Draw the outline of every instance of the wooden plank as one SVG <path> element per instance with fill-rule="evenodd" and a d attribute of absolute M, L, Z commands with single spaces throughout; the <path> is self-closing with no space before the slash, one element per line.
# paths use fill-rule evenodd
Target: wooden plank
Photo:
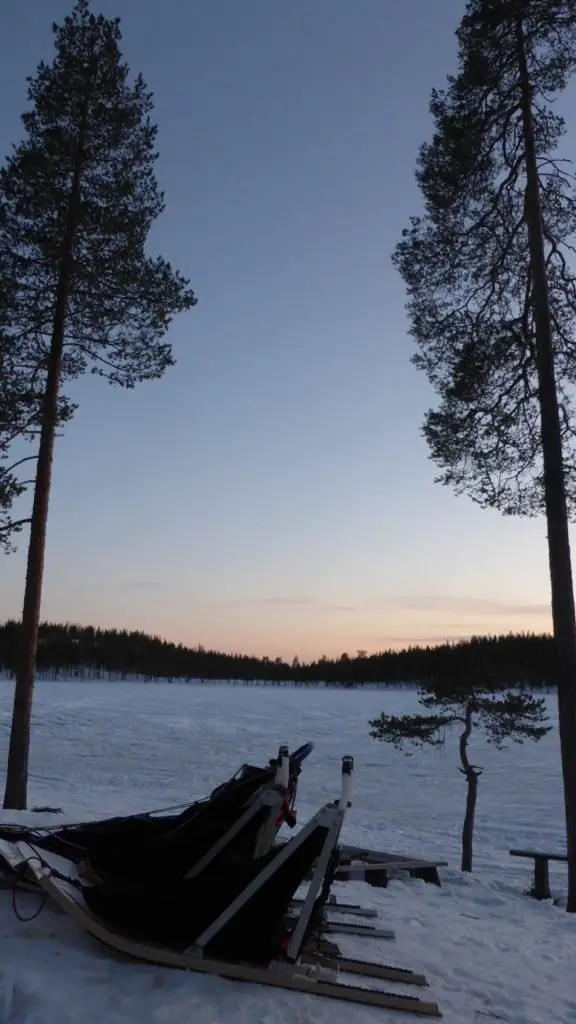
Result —
<path fill-rule="evenodd" d="M 342 903 L 329 899 L 324 906 L 324 910 L 339 914 L 373 919 L 378 916 L 378 911 L 373 908 L 365 908 L 358 905 Z M 304 900 L 300 898 L 294 898 L 291 903 L 291 907 L 299 907 L 303 905 Z"/>
<path fill-rule="evenodd" d="M 347 860 L 358 860 L 372 862 L 376 861 L 379 863 L 396 864 L 400 867 L 409 864 L 414 864 L 418 867 L 441 867 L 448 866 L 448 862 L 435 859 L 426 858 L 426 859 L 410 857 L 405 855 L 393 854 L 383 851 L 377 851 L 355 846 L 342 845 L 340 848 L 340 864 Z"/>
<path fill-rule="evenodd" d="M 547 853 L 539 851 L 512 849 L 508 852 L 512 856 L 532 859 L 541 858 L 545 858 L 549 860 L 560 862 L 567 862 L 568 858 L 566 853 Z"/>
<path fill-rule="evenodd" d="M 326 920 L 321 925 L 320 930 L 322 934 L 345 934 L 356 935 L 389 940 L 395 940 L 396 936 L 393 930 L 376 928 L 366 925 L 335 922 Z"/>
<path fill-rule="evenodd" d="M 364 866 L 359 867 L 343 867 L 336 870 L 334 877 L 336 881 L 363 881 L 373 886 L 378 887 L 386 888 L 388 884 L 388 875 L 386 870 L 377 865 L 377 870 L 370 872 L 365 871 Z"/>
<path fill-rule="evenodd" d="M 369 870 L 380 868 L 399 871 L 406 870 L 410 871 L 415 870 L 432 869 L 440 867 L 447 866 L 447 862 L 424 861 L 416 859 L 410 859 L 406 858 L 401 861 L 383 857 L 378 860 L 374 858 L 368 859 L 362 859 L 358 858 L 354 859 L 340 858 L 338 862 L 338 867 L 345 867 L 347 868 L 352 866 L 365 868 Z"/>
<path fill-rule="evenodd" d="M 410 871 L 436 867 L 435 864 L 414 860 L 408 861 L 404 863 L 399 863 L 395 861 L 371 861 L 367 862 L 357 861 L 345 862 L 339 861 L 339 865 L 336 871 L 342 870 L 351 871 L 355 870 L 369 872 L 381 870 L 403 870 Z"/>
<path fill-rule="evenodd" d="M 0 858 L 14 871 L 20 871 L 24 869 L 26 865 L 25 858 L 23 858 L 16 844 L 2 839 L 0 839 Z"/>
<path fill-rule="evenodd" d="M 441 884 L 437 866 L 427 865 L 423 862 L 413 861 L 401 863 L 395 862 L 368 862 L 354 862 L 340 864 L 335 873 L 335 879 L 343 881 L 351 881 L 355 880 L 364 881 L 373 886 L 386 888 L 388 884 L 388 873 L 401 870 L 408 871 L 412 877 L 420 878 L 426 882 L 440 886 Z"/>

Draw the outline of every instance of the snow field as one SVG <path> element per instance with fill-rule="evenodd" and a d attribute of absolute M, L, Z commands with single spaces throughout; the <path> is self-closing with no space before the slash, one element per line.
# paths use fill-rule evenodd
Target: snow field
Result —
<path fill-rule="evenodd" d="M 65 821 L 170 806 L 202 796 L 237 769 L 243 760 L 262 764 L 285 741 L 293 748 L 310 738 L 316 744 L 301 777 L 297 806 L 301 823 L 339 790 L 341 756 L 351 753 L 355 759 L 354 796 L 342 840 L 393 852 L 446 860 L 441 889 L 416 880 L 393 880 L 385 891 L 358 882 L 337 884 L 337 898 L 378 908 L 380 926 L 395 928 L 396 942 L 338 936 L 343 952 L 425 972 L 431 985 L 427 991 L 385 983 L 385 989 L 437 1000 L 447 1024 L 576 1024 L 576 920 L 551 902 L 538 903 L 525 895 L 531 881 L 531 864 L 508 857 L 511 846 L 563 849 L 562 796 L 557 730 L 540 741 L 498 752 L 473 735 L 470 758 L 485 769 L 479 784 L 474 873 L 463 877 L 457 867 L 466 786 L 458 770 L 456 745 L 449 741 L 445 752 L 428 750 L 406 757 L 369 736 L 368 719 L 383 711 L 400 714 L 416 708 L 416 695 L 408 691 L 231 687 L 222 685 L 84 683 L 38 682 L 35 695 L 30 770 L 29 806 L 60 806 L 66 813 L 60 816 L 1 812 L 4 820 Z M 46 906 L 35 920 L 23 924 L 15 917 L 10 893 L 0 893 L 0 1024 L 348 1024 L 408 1022 L 416 1017 L 125 962 L 83 935 L 60 914 Z M 11 683 L 0 681 L 0 765 L 5 765 L 11 712 Z M 552 893 L 561 900 L 565 891 L 565 866 L 551 866 Z M 34 914 L 38 906 L 37 896 L 19 894 L 16 907 L 24 917 Z M 555 722 L 555 700 L 549 697 L 551 720 Z"/>

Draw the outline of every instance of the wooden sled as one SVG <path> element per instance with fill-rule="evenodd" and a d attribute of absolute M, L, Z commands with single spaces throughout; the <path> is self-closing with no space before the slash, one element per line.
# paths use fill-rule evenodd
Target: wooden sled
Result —
<path fill-rule="evenodd" d="M 195 938 L 192 927 L 190 945 L 185 949 L 129 937 L 104 921 L 91 910 L 85 898 L 89 890 L 73 877 L 73 865 L 68 865 L 69 871 L 61 871 L 62 859 L 48 859 L 45 853 L 26 843 L 0 843 L 0 854 L 14 871 L 25 871 L 63 912 L 89 934 L 112 949 L 140 961 L 286 989 L 367 1005 L 428 1016 L 441 1017 L 437 1004 L 412 996 L 344 983 L 341 975 L 359 975 L 415 984 L 422 983 L 422 977 L 399 969 L 326 954 L 319 948 L 312 950 L 308 946 L 323 923 L 318 911 L 323 905 L 323 891 L 330 873 L 342 824 L 349 803 L 352 759 L 343 759 L 342 796 L 337 801 L 325 805 L 291 841 L 271 860 L 265 861 L 264 866 L 232 900 Z M 210 951 L 229 947 L 217 943 L 229 924 L 244 921 L 255 899 L 266 900 L 269 889 L 288 865 L 302 863 L 302 853 L 316 858 L 311 881 L 299 915 L 294 921 L 281 960 L 266 960 L 265 965 L 232 961 Z"/>
<path fill-rule="evenodd" d="M 337 947 L 332 942 L 325 942 L 321 935 L 310 947 L 305 950 L 300 959 L 303 964 L 316 965 L 338 972 L 342 972 L 417 986 L 427 986 L 428 982 L 425 976 L 406 968 L 369 962 L 356 958 L 348 958 L 341 955 Z M 42 872 L 38 868 L 40 857 L 35 849 L 21 851 L 16 844 L 0 841 L 0 866 L 2 861 L 11 872 L 13 879 L 19 880 L 23 890 L 35 894 L 47 892 L 47 888 L 39 874 L 50 875 L 54 865 L 42 861 Z M 81 896 L 73 885 L 75 870 L 70 871 L 69 885 L 63 884 L 64 878 L 60 878 L 60 887 L 66 898 L 89 914 L 83 903 Z M 351 904 L 336 904 L 338 911 L 345 909 L 353 914 L 363 909 Z M 58 908 L 71 916 L 69 904 L 57 902 Z M 327 901 L 327 907 L 336 905 L 333 897 Z M 304 899 L 293 901 L 296 906 L 304 905 Z M 62 860 L 53 854 L 49 857 L 52 862 Z M 376 916 L 378 911 L 370 910 L 368 916 Z M 8 881 L 8 886 L 13 889 L 15 881 Z M 22 871 L 22 867 L 26 867 L 26 875 Z M 36 864 L 34 869 L 29 865 Z"/>
<path fill-rule="evenodd" d="M 378 965 L 364 965 L 359 961 L 310 955 L 295 964 L 276 963 L 266 968 L 246 964 L 217 961 L 198 956 L 188 952 L 181 953 L 130 939 L 114 932 L 92 914 L 83 903 L 80 892 L 62 880 L 53 876 L 51 868 L 45 864 L 34 849 L 24 844 L 18 844 L 21 862 L 27 861 L 29 869 L 41 888 L 80 928 L 107 946 L 129 957 L 156 965 L 215 975 L 231 980 L 249 982 L 372 1006 L 439 1018 L 441 1014 L 436 1003 L 424 1001 L 416 997 L 397 994 L 345 984 L 307 974 L 307 968 L 326 967 L 349 973 L 368 975 L 370 968 L 378 971 Z M 407 981 L 404 972 L 399 972 L 394 978 L 385 973 L 388 980 Z"/>

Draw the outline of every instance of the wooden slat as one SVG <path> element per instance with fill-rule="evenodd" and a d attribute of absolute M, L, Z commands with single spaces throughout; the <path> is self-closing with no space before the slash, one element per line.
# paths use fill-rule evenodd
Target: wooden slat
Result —
<path fill-rule="evenodd" d="M 385 863 L 390 865 L 397 864 L 399 868 L 409 865 L 416 865 L 416 868 L 421 867 L 441 867 L 448 866 L 448 862 L 429 858 L 425 859 L 415 858 L 404 855 L 394 854 L 384 851 L 378 851 L 354 846 L 342 845 L 340 848 L 340 864 L 347 860 L 358 860 L 372 862 L 376 861 L 383 864 Z"/>
<path fill-rule="evenodd" d="M 512 856 L 534 859 L 539 858 L 545 858 L 549 860 L 560 862 L 567 862 L 568 858 L 566 853 L 563 854 L 558 852 L 554 853 L 549 853 L 531 850 L 525 850 L 513 849 L 508 852 Z"/>
<path fill-rule="evenodd" d="M 413 860 L 400 864 L 395 861 L 372 861 L 366 862 L 358 861 L 344 862 L 340 861 L 337 870 L 348 871 L 362 871 L 369 872 L 381 870 L 391 871 L 396 870 L 417 870 L 429 868 L 436 868 L 436 864 Z"/>
<path fill-rule="evenodd" d="M 378 911 L 373 908 L 364 908 L 359 905 L 342 903 L 329 900 L 324 904 L 324 910 L 335 914 L 348 915 L 373 919 L 378 917 Z M 304 904 L 304 900 L 300 898 L 294 898 L 291 903 L 291 907 L 299 907 Z"/>
<path fill-rule="evenodd" d="M 377 938 L 394 941 L 396 937 L 395 932 L 389 929 L 380 929 L 365 925 L 324 920 L 320 929 L 323 934 L 344 934 L 364 936 L 372 938 Z"/>

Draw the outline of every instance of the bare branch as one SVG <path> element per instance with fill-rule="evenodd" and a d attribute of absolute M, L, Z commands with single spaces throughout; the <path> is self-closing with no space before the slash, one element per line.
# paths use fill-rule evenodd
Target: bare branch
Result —
<path fill-rule="evenodd" d="M 21 465 L 27 462 L 37 460 L 37 453 L 36 455 L 30 456 L 20 459 L 8 467 L 0 467 L 0 475 L 7 474 L 12 472 Z"/>
<path fill-rule="evenodd" d="M 18 530 L 24 525 L 30 524 L 32 518 L 28 517 L 14 521 L 10 521 L 8 524 L 0 525 L 0 535 L 10 533 L 14 531 Z"/>

